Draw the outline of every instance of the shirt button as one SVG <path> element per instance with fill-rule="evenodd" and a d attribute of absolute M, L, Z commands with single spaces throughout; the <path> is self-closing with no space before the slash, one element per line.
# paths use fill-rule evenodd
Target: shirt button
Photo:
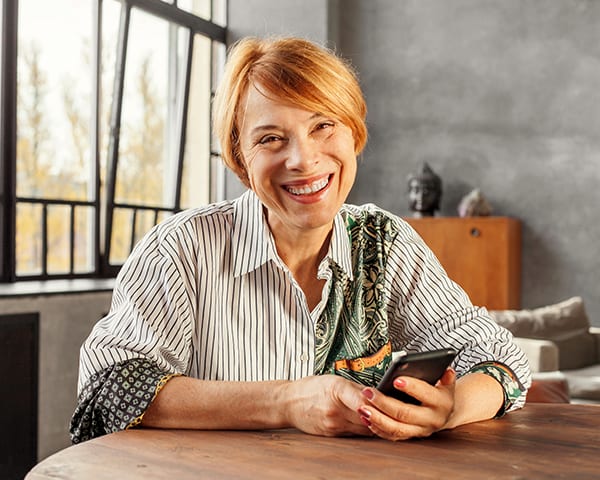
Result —
<path fill-rule="evenodd" d="M 300 360 L 304 362 L 308 361 L 309 357 L 307 353 L 304 353 L 300 355 Z"/>

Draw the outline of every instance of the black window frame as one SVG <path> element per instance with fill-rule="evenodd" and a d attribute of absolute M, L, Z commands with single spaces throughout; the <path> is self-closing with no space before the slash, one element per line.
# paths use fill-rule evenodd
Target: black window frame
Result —
<path fill-rule="evenodd" d="M 109 263 L 112 235 L 113 213 L 116 208 L 128 209 L 132 211 L 134 222 L 139 211 L 153 211 L 155 222 L 161 212 L 175 213 L 181 209 L 180 202 L 192 62 L 194 51 L 194 38 L 198 34 L 225 46 L 227 31 L 224 27 L 179 8 L 176 0 L 172 4 L 159 0 L 118 0 L 121 4 L 121 13 L 109 133 L 108 161 L 104 203 L 100 198 L 100 161 L 99 138 L 100 67 L 102 11 L 103 0 L 95 0 L 96 17 L 94 74 L 94 93 L 95 103 L 92 109 L 92 158 L 95 163 L 95 183 L 91 201 L 74 201 L 53 199 L 18 197 L 16 193 L 17 93 L 18 13 L 18 0 L 4 0 L 2 6 L 2 37 L 0 99 L 0 179 L 0 283 L 28 280 L 70 279 L 81 278 L 106 278 L 116 276 L 121 266 Z M 178 148 L 175 201 L 172 207 L 132 204 L 115 201 L 115 188 L 118 159 L 124 76 L 131 12 L 133 7 L 184 28 L 189 31 L 183 98 L 178 134 Z M 18 275 L 16 269 L 16 217 L 17 205 L 22 203 L 37 204 L 42 206 L 42 273 L 33 275 Z M 47 243 L 45 226 L 48 208 L 55 205 L 65 206 L 70 209 L 70 256 L 70 272 L 57 274 L 47 272 Z M 92 271 L 83 273 L 75 272 L 73 263 L 74 212 L 79 207 L 94 208 L 94 255 Z M 136 228 L 133 224 L 130 248 L 133 247 Z M 209 144 L 210 159 L 218 155 Z"/>

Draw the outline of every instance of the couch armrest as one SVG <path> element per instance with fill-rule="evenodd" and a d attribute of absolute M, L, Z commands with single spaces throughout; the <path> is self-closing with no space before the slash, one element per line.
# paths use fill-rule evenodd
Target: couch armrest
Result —
<path fill-rule="evenodd" d="M 550 340 L 534 339 L 518 337 L 514 337 L 514 342 L 523 350 L 529 361 L 532 373 L 543 372 L 551 372 L 559 369 L 559 350 L 556 344 Z"/>
<path fill-rule="evenodd" d="M 595 337 L 596 341 L 596 359 L 599 364 L 600 362 L 600 327 L 596 327 L 592 326 L 589 329 L 589 333 Z"/>

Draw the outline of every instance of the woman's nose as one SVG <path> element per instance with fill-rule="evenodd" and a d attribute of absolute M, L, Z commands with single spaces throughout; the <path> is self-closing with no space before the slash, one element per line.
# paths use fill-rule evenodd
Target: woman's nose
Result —
<path fill-rule="evenodd" d="M 292 169 L 303 170 L 311 167 L 318 162 L 318 153 L 313 141 L 310 139 L 295 139 L 289 143 L 288 155 L 286 161 L 287 168 Z"/>

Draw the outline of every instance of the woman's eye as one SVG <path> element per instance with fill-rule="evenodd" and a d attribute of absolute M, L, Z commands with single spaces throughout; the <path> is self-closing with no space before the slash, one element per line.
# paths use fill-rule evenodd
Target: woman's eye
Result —
<path fill-rule="evenodd" d="M 329 121 L 325 122 L 322 122 L 318 124 L 317 123 L 316 130 L 320 130 L 335 126 L 334 125 L 334 123 Z"/>
<path fill-rule="evenodd" d="M 274 142 L 280 140 L 280 137 L 275 135 L 267 135 L 259 139 L 259 141 L 260 144 L 266 144 Z"/>

